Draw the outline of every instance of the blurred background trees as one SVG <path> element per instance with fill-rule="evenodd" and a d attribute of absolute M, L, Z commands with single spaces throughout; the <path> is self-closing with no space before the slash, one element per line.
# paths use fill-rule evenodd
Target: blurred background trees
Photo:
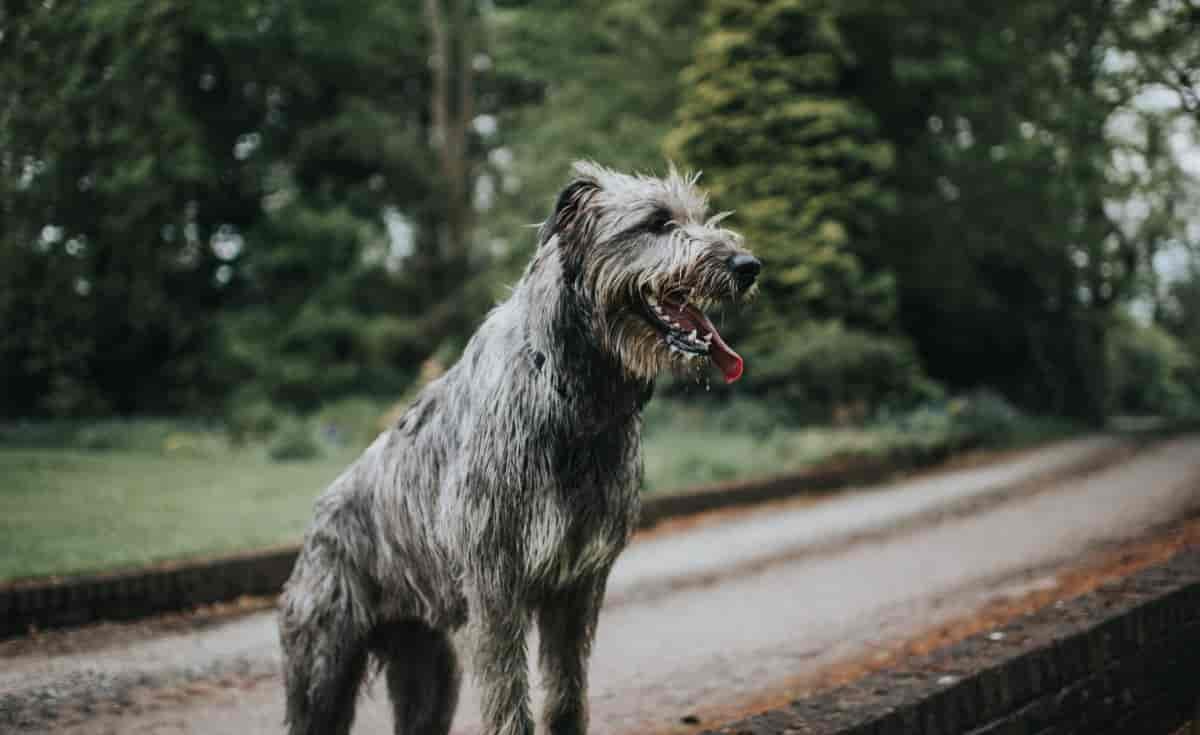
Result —
<path fill-rule="evenodd" d="M 770 399 L 791 420 L 847 419 L 987 386 L 1027 409 L 1097 423 L 1119 411 L 1179 412 L 1200 405 L 1200 296 L 1197 126 L 1200 8 L 1189 0 L 1027 0 L 987 5 L 959 0 L 707 0 L 582 0 L 427 0 L 299 3 L 165 0 L 11 1 L 0 13 L 0 414 L 21 417 L 313 411 L 341 397 L 398 398 L 432 361 L 445 365 L 518 272 L 532 247 L 532 234 L 576 158 L 589 157 L 619 168 L 662 171 L 667 157 L 704 173 L 703 183 L 768 264 L 759 303 L 727 318 L 729 332 L 749 361 L 739 394 Z"/>

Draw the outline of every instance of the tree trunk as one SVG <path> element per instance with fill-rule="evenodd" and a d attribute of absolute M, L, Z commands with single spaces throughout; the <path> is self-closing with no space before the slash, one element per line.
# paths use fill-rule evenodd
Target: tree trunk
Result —
<path fill-rule="evenodd" d="M 432 143 L 437 152 L 445 200 L 441 209 L 445 217 L 440 234 L 441 256 L 444 265 L 453 272 L 463 268 L 469 260 L 469 243 L 473 217 L 471 197 L 471 170 L 468 147 L 474 97 L 472 60 L 474 52 L 473 31 L 467 0 L 446 0 L 450 3 L 449 22 L 441 0 L 425 0 L 425 12 L 431 36 L 431 63 L 433 79 L 431 101 Z"/>

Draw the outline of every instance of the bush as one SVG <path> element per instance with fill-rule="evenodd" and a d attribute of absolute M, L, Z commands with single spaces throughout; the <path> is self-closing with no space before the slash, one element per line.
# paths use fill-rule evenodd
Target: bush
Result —
<path fill-rule="evenodd" d="M 363 397 L 350 397 L 324 404 L 315 414 L 315 420 L 321 436 L 325 440 L 337 446 L 349 446 L 364 447 L 370 444 L 380 433 L 379 421 L 381 415 L 387 411 L 387 403 Z"/>
<path fill-rule="evenodd" d="M 951 410 L 957 430 L 986 445 L 997 445 L 1011 440 L 1022 425 L 1027 420 L 1015 406 L 999 394 L 985 389 L 952 402 Z"/>
<path fill-rule="evenodd" d="M 924 437 L 953 446 L 961 446 L 965 443 L 982 446 L 997 447 L 1024 445 L 1068 435 L 1081 430 L 1078 425 L 1064 418 L 1033 416 L 1024 413 L 1002 395 L 989 389 L 980 390 L 950 399 L 931 400 L 913 409 L 895 413 L 882 410 L 876 418 L 876 428 L 882 429 L 891 428 L 899 434 L 910 437 Z"/>
<path fill-rule="evenodd" d="M 1178 340 L 1157 326 L 1143 326 L 1124 319 L 1110 331 L 1108 346 L 1110 408 L 1115 413 L 1154 414 L 1175 417 L 1194 415 L 1200 410 L 1200 369 L 1194 356 L 1190 354 Z"/>
<path fill-rule="evenodd" d="M 268 448 L 268 454 L 273 461 L 293 461 L 314 459 L 321 455 L 321 447 L 314 436 L 312 428 L 308 423 L 297 419 L 286 421 L 272 438 Z"/>
<path fill-rule="evenodd" d="M 686 396 L 652 400 L 646 407 L 643 414 L 646 431 L 651 433 L 666 430 L 698 430 L 729 433 L 746 433 L 760 436 L 769 434 L 786 423 L 786 413 L 764 400 L 751 397 L 738 397 L 723 401 L 701 400 L 691 400 Z"/>
<path fill-rule="evenodd" d="M 222 334 L 231 363 L 230 371 L 249 387 L 246 391 L 269 402 L 274 407 L 305 414 L 313 413 L 328 401 L 370 394 L 374 396 L 395 396 L 413 380 L 420 357 L 429 350 L 419 330 L 423 321 L 385 316 L 369 317 L 347 309 L 333 310 L 310 304 L 282 326 L 269 315 L 257 312 L 238 315 L 230 319 Z"/>
<path fill-rule="evenodd" d="M 118 451 L 155 453 L 184 451 L 194 454 L 208 454 L 220 452 L 227 447 L 218 428 L 203 422 L 160 418 L 136 418 L 87 421 L 65 420 L 26 421 L 0 425 L 0 445 L 16 447 L 67 449 L 94 451 Z"/>
<path fill-rule="evenodd" d="M 231 400 L 227 412 L 226 425 L 231 438 L 237 443 L 268 437 L 280 427 L 280 414 L 266 398 L 255 398 L 243 397 Z"/>
<path fill-rule="evenodd" d="M 755 362 L 748 388 L 790 413 L 793 421 L 824 421 L 842 414 L 852 421 L 864 419 L 880 406 L 911 407 L 942 395 L 941 389 L 925 375 L 911 345 L 904 339 L 871 334 L 847 328 L 836 321 L 809 325 Z"/>

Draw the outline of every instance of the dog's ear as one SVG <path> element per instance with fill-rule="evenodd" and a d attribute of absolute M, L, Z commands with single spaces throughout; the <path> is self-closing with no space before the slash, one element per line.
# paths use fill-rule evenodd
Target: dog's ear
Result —
<path fill-rule="evenodd" d="M 589 218 L 583 216 L 583 211 L 589 199 L 599 188 L 596 182 L 583 178 L 577 178 L 567 185 L 558 196 L 553 213 L 541 225 L 538 232 L 538 245 L 543 245 L 556 235 L 563 241 L 577 242 L 587 236 Z"/>

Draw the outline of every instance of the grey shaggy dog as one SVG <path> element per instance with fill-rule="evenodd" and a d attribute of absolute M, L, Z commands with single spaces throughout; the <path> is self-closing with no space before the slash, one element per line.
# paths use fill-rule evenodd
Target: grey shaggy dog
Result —
<path fill-rule="evenodd" d="M 587 731 L 587 663 L 609 571 L 636 526 L 641 481 L 640 414 L 659 372 L 715 364 L 730 382 L 741 376 L 742 359 L 726 345 L 701 308 L 710 303 L 737 300 L 751 291 L 760 266 L 735 233 L 718 226 L 724 214 L 706 219 L 707 198 L 673 168 L 666 178 L 624 175 L 591 163 L 578 163 L 552 214 L 538 230 L 538 249 L 510 296 L 489 314 L 454 367 L 424 390 L 394 427 L 384 432 L 316 501 L 314 520 L 282 597 L 280 620 L 289 729 L 293 735 L 347 734 L 353 720 L 356 696 L 372 657 L 385 675 L 398 734 L 446 735 L 457 703 L 461 672 L 451 633 L 471 621 L 473 659 L 487 735 L 533 735 L 525 645 L 529 624 L 539 625 L 540 663 L 547 688 L 543 724 L 554 735 L 579 735 Z"/>

